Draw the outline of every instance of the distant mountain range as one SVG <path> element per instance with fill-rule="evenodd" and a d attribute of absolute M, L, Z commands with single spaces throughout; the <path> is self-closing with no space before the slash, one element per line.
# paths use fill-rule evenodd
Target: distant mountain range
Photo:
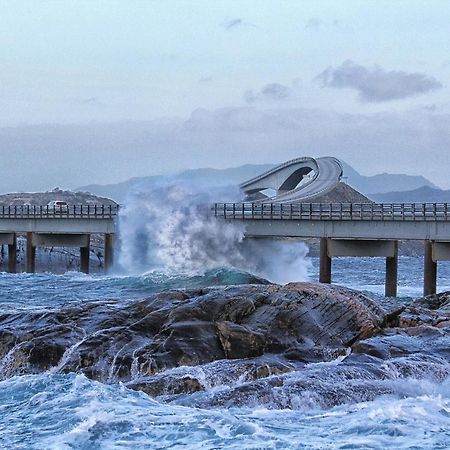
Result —
<path fill-rule="evenodd" d="M 414 190 L 426 186 L 439 190 L 435 185 L 423 176 L 419 176 L 400 174 L 392 174 L 384 173 L 372 176 L 365 176 L 360 174 L 348 164 L 342 161 L 344 172 L 344 176 L 349 184 L 354 188 L 373 199 L 373 194 L 378 194 Z"/>
<path fill-rule="evenodd" d="M 424 203 L 428 202 L 433 203 L 450 203 L 450 190 L 442 190 L 437 188 L 433 188 L 429 186 L 422 186 L 420 188 L 408 191 L 393 192 L 373 194 L 369 196 L 374 201 L 382 203 L 406 203 L 411 202 Z"/>
<path fill-rule="evenodd" d="M 439 198 L 448 194 L 438 188 L 431 182 L 422 176 L 416 176 L 401 174 L 389 174 L 385 173 L 372 176 L 365 176 L 360 174 L 349 165 L 343 162 L 345 182 L 368 197 L 376 201 L 395 202 L 422 201 L 433 201 L 440 202 Z M 275 166 L 274 164 L 246 165 L 225 169 L 213 169 L 207 168 L 187 170 L 173 176 L 177 179 L 191 181 L 200 185 L 236 185 L 261 173 Z M 157 176 L 139 177 L 133 178 L 116 184 L 102 185 L 94 184 L 80 187 L 75 190 L 111 198 L 118 202 L 123 202 L 131 188 L 141 185 L 154 184 L 168 177 L 156 175 Z M 402 200 L 402 198 L 410 198 L 409 191 L 411 191 L 411 195 L 420 194 L 422 198 L 437 198 L 434 200 Z M 427 190 L 423 190 L 426 186 Z"/>

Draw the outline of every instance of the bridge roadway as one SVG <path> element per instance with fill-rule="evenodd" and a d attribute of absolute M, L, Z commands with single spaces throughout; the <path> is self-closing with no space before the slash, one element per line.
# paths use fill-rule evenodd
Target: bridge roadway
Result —
<path fill-rule="evenodd" d="M 0 245 L 8 245 L 8 272 L 15 273 L 17 269 L 17 234 L 25 234 L 27 239 L 27 272 L 35 273 L 35 261 L 36 247 L 49 246 L 80 247 L 80 271 L 89 273 L 90 234 L 104 234 L 104 266 L 106 271 L 112 266 L 113 258 L 114 236 L 116 232 L 116 220 L 119 207 L 111 205 L 78 205 L 65 208 L 42 206 L 0 206 Z"/>
<path fill-rule="evenodd" d="M 391 204 L 364 203 L 216 203 L 213 207 L 215 217 L 228 221 L 245 223 L 246 238 L 272 238 L 276 237 L 305 238 L 320 238 L 320 282 L 331 283 L 331 261 L 333 256 L 386 256 L 386 279 L 385 292 L 386 296 L 397 296 L 398 252 L 398 240 L 424 240 L 424 295 L 436 293 L 437 262 L 441 260 L 450 260 L 450 203 L 413 203 Z"/>
<path fill-rule="evenodd" d="M 342 165 L 339 160 L 333 157 L 323 157 L 315 159 L 310 157 L 301 157 L 286 162 L 275 167 L 251 179 L 240 184 L 240 189 L 247 195 L 252 197 L 256 194 L 260 194 L 257 201 L 277 203 L 302 202 L 307 201 L 311 198 L 325 194 L 333 189 L 338 183 L 343 173 Z M 273 189 L 277 194 L 269 198 L 262 192 L 267 189 Z"/>

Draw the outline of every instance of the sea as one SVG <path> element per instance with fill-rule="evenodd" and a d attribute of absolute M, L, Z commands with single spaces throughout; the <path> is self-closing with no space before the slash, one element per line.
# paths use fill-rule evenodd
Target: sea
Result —
<path fill-rule="evenodd" d="M 140 392 L 132 390 L 119 383 L 106 384 L 91 380 L 80 374 L 59 374 L 50 372 L 16 377 L 0 380 L 0 448 L 11 449 L 335 449 L 441 449 L 450 448 L 450 379 L 438 384 L 430 380 L 408 380 L 409 389 L 395 386 L 396 394 L 382 395 L 372 401 L 364 401 L 323 408 L 306 398 L 293 409 L 273 409 L 262 401 L 256 408 L 204 409 L 160 401 Z M 166 289 L 208 286 L 218 282 L 217 272 L 208 271 L 201 275 L 191 276 L 152 272 L 140 275 L 85 275 L 75 272 L 56 275 L 48 273 L 32 274 L 1 274 L 0 313 L 15 311 L 25 315 L 31 311 L 52 311 L 83 302 L 95 302 L 106 298 L 126 303 Z M 399 257 L 399 298 L 384 299 L 384 260 L 375 258 L 336 258 L 333 262 L 333 282 L 367 292 L 387 308 L 408 302 L 421 295 L 422 262 L 420 257 Z M 220 271 L 220 283 L 241 284 L 243 272 L 223 267 Z M 439 268 L 439 290 L 450 289 L 450 266 L 444 263 Z M 317 280 L 318 259 L 310 258 L 307 277 Z"/>
<path fill-rule="evenodd" d="M 169 402 L 128 388 L 122 383 L 100 383 L 77 373 L 60 373 L 56 371 L 7 377 L 5 369 L 8 359 L 0 360 L 0 449 L 174 449 L 446 449 L 450 448 L 450 378 L 439 382 L 412 374 L 409 378 L 376 380 L 389 387 L 389 394 L 382 393 L 369 401 L 354 395 L 351 401 L 334 406 L 325 406 L 316 400 L 315 392 L 306 392 L 288 409 L 279 409 L 256 397 L 252 407 L 196 407 L 184 398 Z M 0 315 L 13 312 L 22 315 L 25 327 L 31 312 L 49 313 L 79 304 L 111 300 L 117 307 L 168 289 L 199 288 L 214 285 L 238 285 L 246 282 L 250 273 L 280 283 L 295 281 L 318 281 L 318 258 L 308 256 L 307 244 L 292 241 L 245 243 L 242 229 L 205 219 L 197 205 L 206 201 L 189 187 L 180 188 L 179 184 L 167 184 L 156 188 L 137 190 L 130 198 L 120 217 L 117 264 L 113 273 L 86 275 L 77 272 L 22 274 L 0 273 Z M 388 310 L 410 302 L 422 294 L 423 262 L 421 257 L 399 256 L 399 297 L 392 299 L 383 297 L 385 269 L 383 258 L 333 258 L 333 283 L 363 291 Z M 450 290 L 450 264 L 442 262 L 438 270 L 438 291 Z M 325 373 L 331 365 L 341 364 L 341 360 L 317 363 L 313 370 Z M 208 389 L 196 396 L 208 395 Z M 290 377 L 302 376 L 293 372 Z M 218 198 L 217 191 L 210 196 Z"/>

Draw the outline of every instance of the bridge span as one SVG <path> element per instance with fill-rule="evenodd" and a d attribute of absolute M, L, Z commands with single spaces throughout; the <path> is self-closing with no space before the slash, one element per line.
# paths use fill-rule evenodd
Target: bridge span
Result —
<path fill-rule="evenodd" d="M 114 237 L 116 233 L 116 220 L 119 207 L 111 205 L 79 205 L 60 208 L 44 206 L 0 206 L 0 245 L 8 245 L 8 272 L 15 273 L 17 269 L 17 236 L 21 234 L 26 236 L 27 241 L 26 262 L 27 272 L 34 273 L 35 267 L 36 247 L 80 247 L 80 271 L 89 273 L 90 234 L 104 234 L 104 266 L 106 271 L 111 267 L 113 260 Z"/>
<path fill-rule="evenodd" d="M 216 203 L 213 207 L 214 215 L 221 220 L 244 223 L 246 238 L 320 238 L 320 282 L 331 283 L 331 264 L 333 256 L 377 256 L 386 258 L 386 273 L 385 296 L 397 296 L 398 262 L 398 240 L 424 240 L 424 295 L 436 293 L 437 269 L 437 261 L 450 260 L 450 203 L 410 203 L 394 204 L 358 203 Z"/>

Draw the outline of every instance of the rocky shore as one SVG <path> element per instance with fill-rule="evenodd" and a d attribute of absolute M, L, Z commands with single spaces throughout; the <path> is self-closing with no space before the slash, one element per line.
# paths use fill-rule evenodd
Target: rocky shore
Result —
<path fill-rule="evenodd" d="M 190 290 L 168 290 L 139 301 L 121 302 L 110 300 L 83 303 L 57 311 L 4 313 L 0 315 L 0 375 L 3 380 L 15 375 L 48 371 L 55 373 L 77 372 L 106 383 L 119 382 L 169 402 L 192 404 L 204 407 L 225 406 L 254 406 L 262 403 L 268 407 L 296 407 L 299 396 L 313 396 L 315 402 L 324 406 L 373 398 L 390 392 L 392 386 L 383 380 L 401 380 L 410 377 L 442 381 L 450 374 L 450 297 L 448 293 L 421 299 L 409 306 L 402 306 L 388 313 L 366 295 L 350 289 L 310 283 L 292 283 L 284 286 L 270 284 L 246 285 Z"/>

